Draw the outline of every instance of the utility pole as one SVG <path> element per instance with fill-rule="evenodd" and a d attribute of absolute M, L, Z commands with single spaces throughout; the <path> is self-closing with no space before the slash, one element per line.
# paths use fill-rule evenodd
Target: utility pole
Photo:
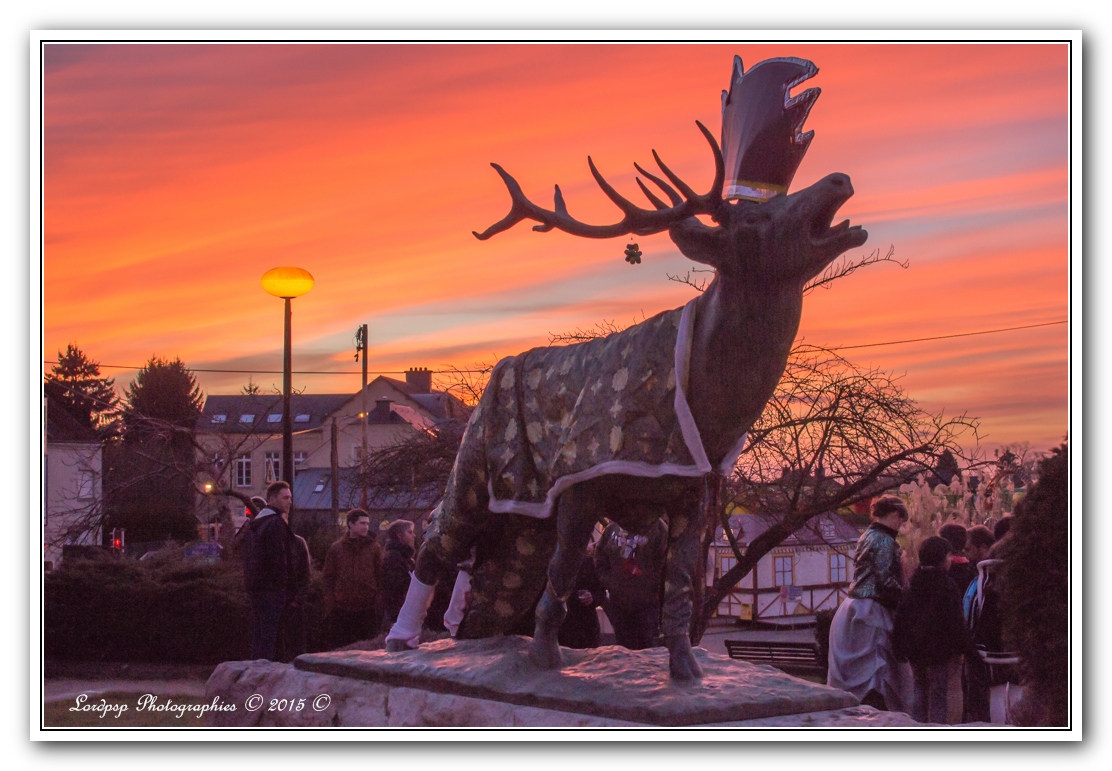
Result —
<path fill-rule="evenodd" d="M 339 525 L 339 485 L 338 440 L 338 426 L 334 416 L 331 423 L 330 448 L 330 463 L 331 467 L 330 486 L 333 520 L 334 525 Z"/>
<path fill-rule="evenodd" d="M 361 352 L 362 354 L 362 382 L 360 414 L 361 418 L 361 458 L 360 479 L 363 480 L 367 453 L 367 419 L 368 415 L 367 404 L 368 366 L 367 356 L 368 334 L 368 324 L 363 324 L 356 331 L 356 352 L 355 357 L 358 361 Z M 368 505 L 367 492 L 365 481 L 360 482 L 360 505 L 365 511 Z"/>

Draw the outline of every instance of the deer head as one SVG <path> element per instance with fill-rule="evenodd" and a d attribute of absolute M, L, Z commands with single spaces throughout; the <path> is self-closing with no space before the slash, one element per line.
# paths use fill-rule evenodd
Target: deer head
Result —
<path fill-rule="evenodd" d="M 492 164 L 509 190 L 513 204 L 507 216 L 476 236 L 482 241 L 527 219 L 540 223 L 532 229 L 542 232 L 557 229 L 580 237 L 597 238 L 652 234 L 667 231 L 685 257 L 714 267 L 719 276 L 749 283 L 798 285 L 799 290 L 843 252 L 866 243 L 867 232 L 847 221 L 831 226 L 837 210 L 854 193 L 848 176 L 834 173 L 803 191 L 786 196 L 787 188 L 814 134 L 799 131 L 820 90 L 808 89 L 794 98 L 789 96 L 790 89 L 818 72 L 812 63 L 798 59 L 769 59 L 744 72 L 740 58 L 735 56 L 731 89 L 723 94 L 723 140 L 729 151 L 725 159 L 717 141 L 701 122 L 695 121 L 714 154 L 715 176 L 708 193 L 698 194 L 673 173 L 653 150 L 654 158 L 668 182 L 635 164 L 635 168 L 665 194 L 668 204 L 637 178 L 637 184 L 654 208 L 640 208 L 617 192 L 598 171 L 590 156 L 588 166 L 599 187 L 624 214 L 619 223 L 593 226 L 570 217 L 558 184 L 555 188 L 554 210 L 543 209 L 527 199 L 516 180 L 497 164 Z M 708 215 L 715 225 L 704 225 L 695 215 Z M 723 197 L 729 167 L 730 188 Z"/>

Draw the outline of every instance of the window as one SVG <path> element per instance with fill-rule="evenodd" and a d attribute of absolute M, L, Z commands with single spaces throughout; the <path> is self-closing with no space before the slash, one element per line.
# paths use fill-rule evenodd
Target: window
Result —
<path fill-rule="evenodd" d="M 325 487 L 329 480 L 329 475 L 324 475 L 320 477 L 317 485 L 315 486 L 314 491 L 318 493 L 323 491 Z"/>
<path fill-rule="evenodd" d="M 830 552 L 829 557 L 830 583 L 845 583 L 847 580 L 847 558 L 845 554 L 834 552 Z"/>
<path fill-rule="evenodd" d="M 88 472 L 81 473 L 79 484 L 78 495 L 79 499 L 90 499 L 94 497 L 94 479 L 92 473 Z"/>
<path fill-rule="evenodd" d="M 212 416 L 211 423 L 216 424 L 222 424 L 226 422 L 227 414 L 217 414 Z"/>
<path fill-rule="evenodd" d="M 789 586 L 793 584 L 792 577 L 793 559 L 791 555 L 774 557 L 774 586 Z"/>
<path fill-rule="evenodd" d="M 251 476 L 252 476 L 251 457 L 248 453 L 236 457 L 235 462 L 236 487 L 251 487 L 252 483 Z"/>
<path fill-rule="evenodd" d="M 296 414 L 294 421 L 296 423 L 306 423 L 310 421 L 310 414 Z"/>
<path fill-rule="evenodd" d="M 281 479 L 281 461 L 279 452 L 265 452 L 265 479 L 268 484 Z"/>
<path fill-rule="evenodd" d="M 253 423 L 255 419 L 255 414 L 244 414 L 240 416 L 239 423 Z"/>
<path fill-rule="evenodd" d="M 724 556 L 720 558 L 719 572 L 719 576 L 724 575 L 737 564 L 736 558 L 731 556 Z"/>
<path fill-rule="evenodd" d="M 307 457 L 307 453 L 304 451 L 296 451 L 293 456 L 294 462 L 294 475 L 296 476 L 300 468 L 303 464 Z"/>
<path fill-rule="evenodd" d="M 821 524 L 821 528 L 822 538 L 825 540 L 832 540 L 835 536 L 835 526 L 833 522 L 823 521 Z"/>
<path fill-rule="evenodd" d="M 282 421 L 282 413 L 275 414 L 271 413 L 273 414 L 268 414 L 267 419 L 267 423 L 278 423 Z"/>

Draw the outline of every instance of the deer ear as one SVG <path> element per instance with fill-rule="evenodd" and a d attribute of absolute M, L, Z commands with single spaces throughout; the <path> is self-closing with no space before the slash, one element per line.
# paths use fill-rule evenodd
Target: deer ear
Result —
<path fill-rule="evenodd" d="M 692 216 L 669 230 L 669 235 L 684 256 L 692 260 L 718 269 L 726 251 L 723 244 L 724 232 L 721 227 L 707 226 Z"/>

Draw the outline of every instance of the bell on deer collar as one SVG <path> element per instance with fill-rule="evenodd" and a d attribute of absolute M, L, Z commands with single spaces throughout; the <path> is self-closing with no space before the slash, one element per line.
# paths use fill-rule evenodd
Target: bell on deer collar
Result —
<path fill-rule="evenodd" d="M 640 264 L 642 252 L 638 248 L 638 244 L 632 242 L 626 246 L 625 253 L 625 260 L 631 264 Z"/>

